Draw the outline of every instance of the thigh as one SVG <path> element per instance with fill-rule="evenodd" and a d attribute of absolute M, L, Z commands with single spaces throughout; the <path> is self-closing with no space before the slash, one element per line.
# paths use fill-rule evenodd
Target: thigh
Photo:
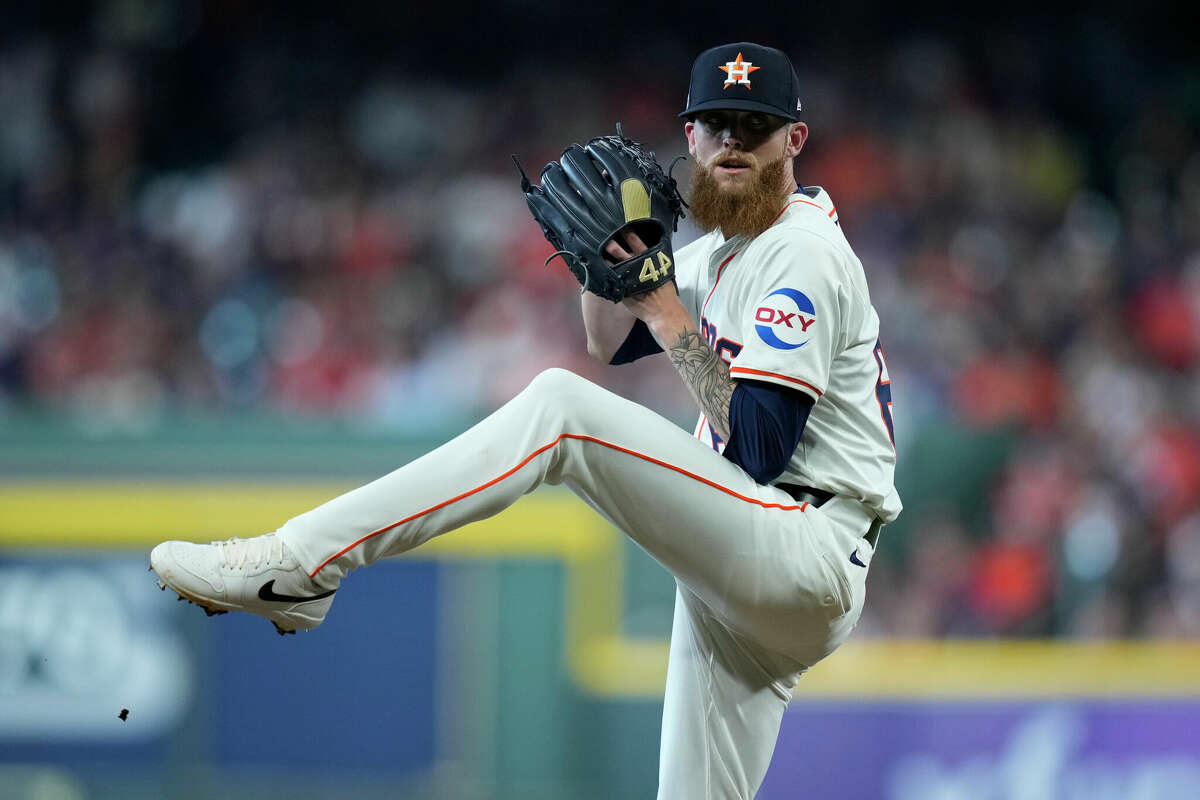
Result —
<path fill-rule="evenodd" d="M 682 586 L 677 591 L 664 709 L 660 753 L 659 800 L 690 798 L 699 800 L 752 799 L 769 767 L 782 716 L 802 668 L 791 660 L 768 651 L 727 628 L 702 601 Z"/>
<path fill-rule="evenodd" d="M 548 480 L 566 484 L 614 523 L 735 629 L 754 636 L 762 645 L 787 652 L 786 642 L 810 641 L 814 634 L 797 635 L 797 627 L 823 628 L 846 611 L 847 604 L 831 574 L 823 551 L 828 548 L 830 522 L 811 505 L 797 502 L 776 488 L 758 485 L 744 471 L 658 414 L 585 382 L 559 376 L 554 383 L 554 402 L 563 413 L 554 464 L 548 468 Z"/>

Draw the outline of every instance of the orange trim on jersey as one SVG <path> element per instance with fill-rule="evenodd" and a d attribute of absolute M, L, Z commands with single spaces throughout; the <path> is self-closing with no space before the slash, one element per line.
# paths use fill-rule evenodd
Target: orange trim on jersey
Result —
<path fill-rule="evenodd" d="M 831 218 L 835 215 L 836 211 L 836 208 L 834 208 L 829 212 L 828 216 Z"/>
<path fill-rule="evenodd" d="M 818 396 L 822 396 L 823 392 L 805 381 L 788 376 L 770 372 L 744 367 L 731 367 L 730 372 L 731 373 L 765 376 L 779 379 L 804 386 L 816 393 Z"/>
<path fill-rule="evenodd" d="M 720 279 L 722 273 L 726 265 L 740 252 L 736 251 L 729 256 L 719 265 L 717 277 L 705 300 L 701 310 L 701 316 L 705 318 L 707 305 Z M 815 207 L 823 211 L 823 207 L 808 200 L 802 199 L 799 199 L 788 202 L 770 224 L 771 226 L 780 219 L 787 208 L 796 203 L 804 203 Z M 835 212 L 829 212 L 831 216 Z"/>
<path fill-rule="evenodd" d="M 563 433 L 552 442 L 537 449 L 513 468 L 493 479 L 477 487 L 408 517 L 367 534 L 328 558 L 308 575 L 313 578 L 333 561 L 361 544 L 374 537 L 478 493 L 513 475 L 539 455 L 556 446 L 564 439 L 570 439 L 591 442 L 640 459 L 676 472 L 740 500 L 766 508 L 805 511 L 810 503 L 805 502 L 799 505 L 784 505 L 776 503 L 768 503 L 743 495 L 717 483 L 682 468 L 653 457 L 586 435 Z"/>
<path fill-rule="evenodd" d="M 776 217 L 772 220 L 771 225 L 772 225 L 780 219 L 785 211 L 792 205 L 799 203 L 804 203 L 823 209 L 818 205 L 807 200 L 797 199 L 786 204 Z"/>
<path fill-rule="evenodd" d="M 707 305 L 720 279 L 724 269 L 729 263 L 740 251 L 735 251 L 719 264 L 717 275 L 714 284 L 705 300 L 701 310 L 701 318 L 705 317 Z"/>

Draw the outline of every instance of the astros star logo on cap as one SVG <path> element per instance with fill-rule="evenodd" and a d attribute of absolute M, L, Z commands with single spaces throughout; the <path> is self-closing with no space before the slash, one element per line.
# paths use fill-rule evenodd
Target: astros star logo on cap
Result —
<path fill-rule="evenodd" d="M 717 68 L 728 74 L 722 88 L 726 89 L 733 84 L 744 85 L 748 90 L 751 88 L 750 73 L 761 68 L 747 61 L 743 61 L 742 53 L 739 52 L 735 60 Z"/>

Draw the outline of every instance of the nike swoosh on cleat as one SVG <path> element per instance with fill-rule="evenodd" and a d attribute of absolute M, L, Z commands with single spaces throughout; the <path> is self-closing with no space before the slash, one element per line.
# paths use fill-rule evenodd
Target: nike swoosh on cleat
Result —
<path fill-rule="evenodd" d="M 857 548 L 849 557 L 850 562 L 858 566 L 866 568 L 866 566 L 858 557 Z"/>
<path fill-rule="evenodd" d="M 298 596 L 279 594 L 273 591 L 275 580 L 271 580 L 262 585 L 258 593 L 259 599 L 266 601 L 287 602 L 294 603 L 312 601 L 325 598 L 334 594 L 338 590 L 334 589 L 317 595 L 309 596 Z"/>

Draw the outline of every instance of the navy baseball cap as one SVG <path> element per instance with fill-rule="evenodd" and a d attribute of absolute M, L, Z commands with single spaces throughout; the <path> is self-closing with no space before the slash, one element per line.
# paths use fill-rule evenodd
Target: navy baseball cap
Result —
<path fill-rule="evenodd" d="M 710 48 L 699 55 L 693 64 L 686 107 L 679 117 L 689 117 L 701 111 L 717 109 L 730 110 L 759 111 L 799 122 L 799 79 L 788 56 L 781 50 L 747 42 L 739 42 Z"/>

